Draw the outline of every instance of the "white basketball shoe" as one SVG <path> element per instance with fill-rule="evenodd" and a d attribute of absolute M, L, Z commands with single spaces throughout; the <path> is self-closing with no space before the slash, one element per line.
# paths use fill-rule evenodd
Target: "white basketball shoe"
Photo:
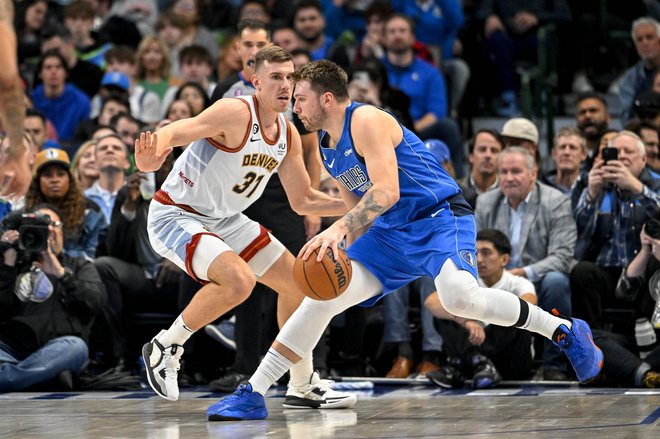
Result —
<path fill-rule="evenodd" d="M 180 359 L 184 351 L 183 347 L 179 345 L 174 345 L 165 347 L 158 341 L 158 337 L 167 331 L 162 330 L 157 336 L 143 346 L 142 353 L 147 373 L 148 382 L 152 388 L 159 396 L 172 401 L 178 400 L 179 392 L 177 377 L 180 366 Z"/>
<path fill-rule="evenodd" d="M 310 408 L 327 409 L 350 408 L 356 403 L 356 396 L 352 394 L 333 390 L 334 380 L 321 380 L 318 372 L 314 372 L 311 377 L 309 383 L 300 388 L 296 388 L 290 385 L 287 391 L 283 407 L 291 409 L 306 409 Z"/>

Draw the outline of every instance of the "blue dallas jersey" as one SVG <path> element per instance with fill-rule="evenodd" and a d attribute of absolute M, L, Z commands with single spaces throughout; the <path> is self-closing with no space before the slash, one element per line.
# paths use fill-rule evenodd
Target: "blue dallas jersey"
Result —
<path fill-rule="evenodd" d="M 398 170 L 400 197 L 398 202 L 378 218 L 373 224 L 383 227 L 397 227 L 428 216 L 434 213 L 442 202 L 461 192 L 460 188 L 450 175 L 446 172 L 417 136 L 401 124 L 403 139 L 395 148 Z M 335 148 L 326 148 L 328 137 L 325 131 L 320 131 L 320 150 L 324 165 L 328 172 L 347 189 L 359 197 L 363 196 L 372 185 L 363 157 L 356 153 L 350 131 L 353 112 L 364 104 L 352 102 L 347 108 L 342 135 Z"/>

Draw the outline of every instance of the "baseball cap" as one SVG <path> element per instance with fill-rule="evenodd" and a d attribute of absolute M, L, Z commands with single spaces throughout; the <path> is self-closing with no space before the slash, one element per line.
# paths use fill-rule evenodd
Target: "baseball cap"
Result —
<path fill-rule="evenodd" d="M 443 163 L 451 161 L 451 155 L 447 145 L 443 142 L 437 139 L 427 139 L 424 143 L 428 150 L 432 153 L 439 163 Z"/>
<path fill-rule="evenodd" d="M 505 123 L 501 131 L 502 136 L 526 140 L 530 141 L 538 145 L 539 136 L 537 127 L 529 120 L 525 118 L 512 118 Z"/>
<path fill-rule="evenodd" d="M 115 86 L 127 91 L 129 90 L 130 86 L 130 81 L 127 75 L 121 72 L 106 72 L 103 77 L 100 86 Z"/>
<path fill-rule="evenodd" d="M 36 155 L 34 165 L 35 175 L 41 171 L 47 166 L 53 164 L 59 164 L 69 170 L 70 166 L 70 160 L 68 155 L 65 150 L 53 148 L 49 148 L 41 151 Z"/>

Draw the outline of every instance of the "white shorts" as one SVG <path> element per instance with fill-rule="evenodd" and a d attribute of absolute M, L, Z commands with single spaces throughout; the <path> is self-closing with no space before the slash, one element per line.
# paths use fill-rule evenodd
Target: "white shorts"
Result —
<path fill-rule="evenodd" d="M 242 213 L 226 218 L 219 219 L 206 217 L 200 214 L 189 212 L 175 205 L 166 205 L 154 200 L 150 203 L 147 228 L 151 245 L 157 253 L 173 262 L 188 273 L 192 278 L 203 283 L 208 280 L 207 272 L 212 261 L 220 254 L 227 251 L 232 251 L 246 261 L 257 277 L 261 276 L 273 265 L 286 249 L 268 230 Z M 195 259 L 193 266 L 193 255 Z"/>

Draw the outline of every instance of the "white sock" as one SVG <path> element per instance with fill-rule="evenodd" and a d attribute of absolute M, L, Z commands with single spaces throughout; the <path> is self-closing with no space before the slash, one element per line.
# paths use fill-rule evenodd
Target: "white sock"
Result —
<path fill-rule="evenodd" d="M 174 345 L 174 344 L 182 346 L 190 337 L 194 333 L 191 329 L 187 327 L 183 319 L 183 315 L 179 315 L 167 331 L 157 338 L 164 347 L 168 347 Z"/>
<path fill-rule="evenodd" d="M 253 391 L 265 395 L 269 387 L 275 382 L 288 370 L 293 366 L 293 363 L 273 348 L 271 347 L 264 358 L 261 362 L 256 371 L 248 381 L 252 385 Z"/>
<path fill-rule="evenodd" d="M 520 328 L 538 333 L 552 340 L 555 332 L 559 326 L 563 324 L 570 330 L 572 327 L 572 322 L 568 320 L 556 316 L 546 311 L 535 305 L 525 302 L 521 300 L 521 314 L 524 312 L 522 308 L 526 305 L 528 306 L 528 317 L 525 323 Z"/>
<path fill-rule="evenodd" d="M 313 361 L 311 355 L 296 363 L 289 369 L 290 377 L 289 386 L 296 388 L 301 388 L 310 383 L 310 378 L 314 371 L 313 368 Z"/>

